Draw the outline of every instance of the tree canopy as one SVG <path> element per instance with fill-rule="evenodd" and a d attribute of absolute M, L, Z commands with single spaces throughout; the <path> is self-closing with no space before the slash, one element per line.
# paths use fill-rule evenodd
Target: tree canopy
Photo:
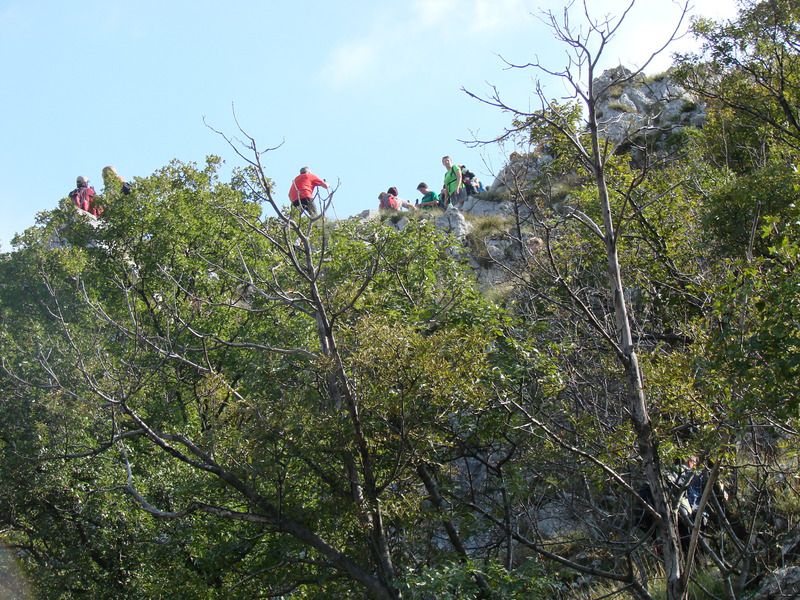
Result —
<path fill-rule="evenodd" d="M 520 64 L 565 78 L 574 98 L 554 102 L 537 87 L 538 109 L 514 110 L 496 94 L 482 101 L 513 114 L 500 139 L 518 144 L 497 193 L 506 215 L 476 221 L 466 242 L 437 229 L 435 217 L 329 220 L 337 189 L 320 196 L 316 217 L 279 206 L 257 142 L 241 130 L 242 144 L 223 133 L 241 167 L 223 182 L 217 156 L 200 165 L 175 162 L 135 180 L 130 195 L 112 186 L 100 198 L 102 218 L 90 219 L 65 199 L 15 240 L 16 251 L 0 255 L 0 538 L 38 598 L 151 598 L 164 596 L 191 598 L 566 598 L 620 595 L 638 599 L 741 598 L 798 557 L 798 388 L 800 333 L 797 152 L 798 8 L 791 0 L 747 0 L 733 23 L 693 22 L 693 32 L 705 44 L 699 55 L 679 57 L 667 76 L 704 111 L 702 128 L 680 121 L 656 127 L 657 111 L 636 122 L 619 115 L 626 86 L 656 84 L 640 70 L 617 69 L 602 78 L 595 68 L 627 15 L 587 20 L 582 30 L 558 12 L 546 15 L 554 36 L 572 52 L 565 68 Z M 493 268 L 493 289 L 481 291 L 474 272 Z M 627 122 L 623 137 L 611 138 L 610 129 Z"/>

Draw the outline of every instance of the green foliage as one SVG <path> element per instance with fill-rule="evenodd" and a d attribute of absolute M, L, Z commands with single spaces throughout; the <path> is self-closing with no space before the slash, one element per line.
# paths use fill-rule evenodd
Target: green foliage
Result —
<path fill-rule="evenodd" d="M 737 129 L 756 128 L 766 135 L 765 142 L 776 139 L 797 149 L 800 145 L 800 122 L 798 118 L 800 71 L 800 10 L 794 0 L 747 0 L 742 2 L 738 19 L 728 22 L 718 23 L 705 19 L 696 20 L 692 30 L 704 45 L 700 56 L 690 55 L 681 58 L 681 71 L 688 85 L 715 103 L 734 110 L 740 119 Z"/>
<path fill-rule="evenodd" d="M 627 564 L 651 565 L 650 544 L 632 524 L 633 494 L 644 481 L 640 434 L 631 422 L 624 353 L 615 349 L 617 330 L 599 186 L 589 164 L 594 157 L 577 103 L 554 103 L 544 110 L 518 118 L 513 127 L 552 160 L 537 162 L 539 176 L 512 193 L 522 233 L 542 241 L 515 264 L 513 278 L 489 292 L 504 299 L 503 309 L 477 292 L 462 260 L 465 248 L 433 227 L 431 213 L 410 214 L 402 232 L 384 222 L 287 220 L 288 212 L 263 218 L 261 201 L 270 196 L 271 183 L 252 167 L 235 172 L 231 183 L 220 182 L 218 157 L 201 166 L 176 162 L 136 181 L 131 196 L 109 184 L 101 200 L 106 210 L 98 225 L 79 215 L 66 199 L 15 240 L 16 253 L 0 255 L 0 525 L 2 541 L 14 551 L 40 597 L 138 597 L 235 598 L 278 596 L 332 598 L 368 595 L 366 579 L 411 598 L 478 598 L 480 575 L 497 598 L 551 598 L 615 592 L 586 582 L 569 569 L 523 558 L 544 547 L 582 564 L 624 575 Z M 649 139 L 635 152 L 603 155 L 603 166 L 628 312 L 660 465 L 697 453 L 731 483 L 730 525 L 708 531 L 703 540 L 729 564 L 751 561 L 754 576 L 778 564 L 783 524 L 797 522 L 796 465 L 800 331 L 797 142 L 791 121 L 797 106 L 797 7 L 791 1 L 746 2 L 740 20 L 727 26 L 698 21 L 694 30 L 705 39 L 706 65 L 683 64 L 684 76 L 709 102 L 707 127 L 674 135 L 663 146 Z M 503 218 L 481 218 L 467 238 L 473 256 L 488 261 L 485 239 L 506 236 L 512 224 Z M 722 597 L 722 573 L 698 569 L 694 583 Z M 538 517 L 550 510 L 563 511 L 564 525 L 546 539 Z M 658 578 L 648 573 L 650 594 L 660 595 Z M 393 566 L 381 564 L 382 544 Z M 467 552 L 448 542 L 458 535 Z"/>
<path fill-rule="evenodd" d="M 472 226 L 472 228 L 466 237 L 466 241 L 469 246 L 471 256 L 480 264 L 484 266 L 488 266 L 492 264 L 493 260 L 489 253 L 486 243 L 487 239 L 506 237 L 512 226 L 511 220 L 506 217 L 498 215 L 488 215 L 477 217 L 467 216 L 467 220 Z"/>
<path fill-rule="evenodd" d="M 2 257 L 2 327 L 4 379 L 8 441 L 0 458 L 0 472 L 11 483 L 4 504 L 8 540 L 31 548 L 23 557 L 44 598 L 68 587 L 96 597 L 118 597 L 131 586 L 150 598 L 169 581 L 190 597 L 247 597 L 300 585 L 306 597 L 331 597 L 359 587 L 341 580 L 314 547 L 276 527 L 274 507 L 369 572 L 375 570 L 372 538 L 352 494 L 348 471 L 353 452 L 369 461 L 382 516 L 398 534 L 397 566 L 424 548 L 434 523 L 421 507 L 424 494 L 414 466 L 420 461 L 441 464 L 457 451 L 459 438 L 474 436 L 492 389 L 491 353 L 502 326 L 498 311 L 475 292 L 455 256 L 454 242 L 438 234 L 430 223 L 414 220 L 401 232 L 377 223 L 346 222 L 326 229 L 307 224 L 296 230 L 279 218 L 261 220 L 259 207 L 216 178 L 218 161 L 211 158 L 203 169 L 175 162 L 138 183 L 132 196 L 108 196 L 100 227 L 90 227 L 67 202 L 18 239 L 18 252 Z M 342 368 L 356 397 L 357 431 L 326 382 Z M 315 313 L 325 307 L 339 353 L 325 353 Z M 173 520 L 151 519 L 137 509 L 144 502 L 157 515 L 173 514 Z M 457 473 L 439 472 L 443 484 Z M 245 513 L 244 521 L 224 516 Z M 63 568 L 46 571 L 56 560 Z"/>
<path fill-rule="evenodd" d="M 662 71 L 657 73 L 645 75 L 643 82 L 647 83 L 655 83 L 663 81 L 666 77 L 670 75 L 670 72 L 666 71 Z"/>
<path fill-rule="evenodd" d="M 738 410 L 745 411 L 758 408 L 783 418 L 796 416 L 800 402 L 795 383 L 800 370 L 800 334 L 797 325 L 800 314 L 797 291 L 800 280 L 798 276 L 798 247 L 791 232 L 798 229 L 794 226 L 786 230 L 790 236 L 782 239 L 779 246 L 773 246 L 771 257 L 756 260 L 742 265 L 733 265 L 715 291 L 713 308 L 714 332 L 709 341 L 709 369 L 724 376 Z"/>
<path fill-rule="evenodd" d="M 612 101 L 607 104 L 609 109 L 618 111 L 626 113 L 631 112 L 635 112 L 635 108 L 627 104 L 620 102 L 616 101 Z"/>
<path fill-rule="evenodd" d="M 729 64 L 725 74 L 733 85 L 741 81 L 737 106 L 726 98 L 709 99 L 710 127 L 676 134 L 663 144 L 647 139 L 631 154 L 604 155 L 602 167 L 607 186 L 615 238 L 636 352 L 641 366 L 649 418 L 661 466 L 695 453 L 738 474 L 738 461 L 766 460 L 763 449 L 773 443 L 759 438 L 762 448 L 745 447 L 745 436 L 762 427 L 775 437 L 774 423 L 795 423 L 798 396 L 790 381 L 797 379 L 796 275 L 795 220 L 797 155 L 785 127 L 791 116 L 740 67 Z M 606 530 L 581 537 L 581 557 L 596 551 L 599 562 L 614 560 L 603 552 L 613 543 L 636 545 L 631 530 L 614 526 L 620 507 L 631 499 L 593 459 L 639 486 L 642 478 L 641 432 L 632 427 L 624 382 L 602 336 L 618 340 L 620 324 L 607 283 L 609 264 L 602 235 L 611 236 L 597 201 L 602 192 L 586 165 L 597 158 L 578 122 L 563 117 L 563 106 L 514 123 L 529 126 L 531 143 L 543 142 L 555 160 L 542 166 L 539 179 L 530 183 L 524 199 L 532 230 L 546 241 L 547 254 L 534 257 L 514 275 L 523 283 L 509 304 L 519 317 L 511 334 L 547 356 L 547 361 L 518 361 L 516 372 L 525 371 L 527 386 L 507 391 L 507 402 L 519 410 L 533 435 L 520 455 L 539 477 L 528 482 L 531 495 L 548 507 L 564 495 L 608 524 Z M 567 554 L 575 551 L 568 532 L 540 542 Z M 761 473 L 746 478 L 751 487 L 765 494 L 772 477 Z M 711 541 L 721 554 L 731 549 L 725 533 Z M 749 93 L 755 95 L 758 114 L 747 113 Z M 784 63 L 792 69 L 784 82 L 793 85 L 794 58 Z M 753 514 L 760 511 L 749 497 L 742 505 Z M 788 433 L 787 447 L 796 447 L 796 440 Z M 697 581 L 709 585 L 702 572 Z"/>
<path fill-rule="evenodd" d="M 537 112 L 523 120 L 519 118 L 513 122 L 515 128 L 524 129 L 527 134 L 527 141 L 535 146 L 543 145 L 552 156 L 570 165 L 566 170 L 570 170 L 573 166 L 574 156 L 569 144 L 560 133 L 559 129 L 567 131 L 578 131 L 582 113 L 580 105 L 576 102 L 563 103 L 551 102 L 547 108 Z"/>
<path fill-rule="evenodd" d="M 773 245 L 786 239 L 786 229 L 800 219 L 800 179 L 794 166 L 781 161 L 771 161 L 766 166 L 738 177 L 716 191 L 708 204 L 704 220 L 709 236 L 709 242 L 716 242 L 723 254 L 736 256 L 751 255 L 764 256 Z"/>
<path fill-rule="evenodd" d="M 509 572 L 493 561 L 482 566 L 471 563 L 448 563 L 425 569 L 418 573 L 408 575 L 401 586 L 404 593 L 413 600 L 425 600 L 433 598 L 447 600 L 484 598 L 475 582 L 474 573 L 479 572 L 485 577 L 491 590 L 491 598 L 499 600 L 529 599 L 533 600 L 553 598 L 556 587 L 551 579 L 544 575 L 539 565 L 531 561 Z"/>

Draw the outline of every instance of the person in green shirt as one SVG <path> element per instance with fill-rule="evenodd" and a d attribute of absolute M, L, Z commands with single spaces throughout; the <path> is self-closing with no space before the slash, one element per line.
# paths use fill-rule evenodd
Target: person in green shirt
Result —
<path fill-rule="evenodd" d="M 416 202 L 416 205 L 420 208 L 426 209 L 437 208 L 441 206 L 441 202 L 439 196 L 434 192 L 428 189 L 427 183 L 422 182 L 417 186 L 417 190 L 423 195 L 421 199 Z"/>
<path fill-rule="evenodd" d="M 442 159 L 442 163 L 446 170 L 442 192 L 445 207 L 449 204 L 460 206 L 463 204 L 465 197 L 465 189 L 463 183 L 461 170 L 457 164 L 454 164 L 450 156 L 446 155 Z"/>

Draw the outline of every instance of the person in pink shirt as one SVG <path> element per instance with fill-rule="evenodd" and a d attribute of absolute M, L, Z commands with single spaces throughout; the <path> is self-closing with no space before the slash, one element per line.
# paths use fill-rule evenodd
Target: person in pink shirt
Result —
<path fill-rule="evenodd" d="M 387 192 L 381 192 L 378 196 L 380 210 L 386 210 L 399 211 L 402 207 L 414 212 L 416 208 L 414 205 L 407 201 L 399 198 L 397 188 L 393 186 L 388 189 Z"/>
<path fill-rule="evenodd" d="M 301 211 L 305 211 L 312 217 L 316 216 L 317 212 L 313 199 L 314 195 L 314 191 L 316 187 L 321 187 L 328 189 L 327 183 L 311 172 L 307 166 L 300 168 L 300 174 L 293 181 L 289 190 L 289 197 L 293 207 L 299 207 Z"/>

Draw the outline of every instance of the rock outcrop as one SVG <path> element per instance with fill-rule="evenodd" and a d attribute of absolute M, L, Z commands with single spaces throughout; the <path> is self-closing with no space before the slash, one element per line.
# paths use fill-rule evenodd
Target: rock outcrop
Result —
<path fill-rule="evenodd" d="M 445 212 L 435 220 L 435 226 L 439 229 L 452 234 L 453 236 L 462 241 L 466 238 L 466 236 L 470 231 L 471 227 L 460 210 L 453 206 L 449 206 Z"/>
<path fill-rule="evenodd" d="M 460 210 L 477 217 L 494 215 L 505 216 L 509 216 L 513 214 L 513 207 L 512 203 L 506 200 L 497 201 L 497 197 L 487 193 L 483 193 L 476 195 L 468 196 Z"/>
<path fill-rule="evenodd" d="M 705 120 L 705 105 L 678 83 L 667 73 L 655 76 L 635 75 L 624 67 L 620 66 L 603 72 L 593 83 L 593 87 L 599 95 L 596 110 L 599 128 L 605 138 L 618 145 L 648 134 L 662 135 L 672 133 L 686 126 L 701 127 Z"/>
<path fill-rule="evenodd" d="M 596 111 L 600 132 L 618 151 L 631 151 L 635 160 L 637 151 L 632 146 L 645 143 L 651 149 L 664 149 L 670 136 L 686 127 L 701 127 L 706 120 L 705 104 L 689 92 L 667 73 L 654 76 L 633 73 L 623 66 L 604 71 L 593 83 L 593 88 L 598 95 Z M 545 140 L 532 154 L 512 153 L 508 162 L 496 177 L 491 188 L 491 194 L 500 199 L 509 196 L 512 190 L 526 189 L 530 183 L 540 176 L 544 167 L 554 159 Z"/>
<path fill-rule="evenodd" d="M 751 600 L 774 600 L 794 598 L 800 598 L 800 567 L 796 566 L 790 566 L 778 570 L 765 577 L 759 589 L 751 596 Z"/>
<path fill-rule="evenodd" d="M 529 195 L 536 187 L 547 167 L 554 159 L 554 152 L 545 140 L 530 154 L 512 153 L 488 191 L 468 197 L 460 208 L 450 207 L 434 220 L 436 227 L 449 233 L 464 244 L 467 257 L 477 275 L 479 288 L 486 289 L 501 286 L 509 281 L 512 272 L 538 252 L 543 242 L 524 225 L 530 220 L 530 211 L 523 201 L 514 206 L 515 194 Z M 627 152 L 635 162 L 643 148 L 657 152 L 665 149 L 670 135 L 686 127 L 700 127 L 705 119 L 705 106 L 667 73 L 655 76 L 636 74 L 621 66 L 603 72 L 592 84 L 598 97 L 596 109 L 601 134 L 618 153 Z M 572 210 L 568 205 L 569 190 L 579 181 L 579 173 L 560 175 L 557 181 L 548 181 L 548 193 L 551 209 L 565 216 Z M 407 216 L 398 215 L 389 222 L 401 231 L 408 222 Z M 484 218 L 497 221 L 494 228 L 474 228 L 473 224 Z M 359 217 L 366 219 L 378 217 L 378 211 L 364 211 Z M 524 224 L 516 234 L 511 232 L 517 222 Z"/>

